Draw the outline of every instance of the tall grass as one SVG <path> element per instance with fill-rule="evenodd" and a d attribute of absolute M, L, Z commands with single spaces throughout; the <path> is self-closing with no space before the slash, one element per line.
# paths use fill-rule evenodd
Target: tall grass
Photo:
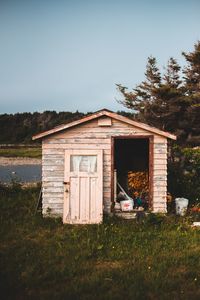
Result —
<path fill-rule="evenodd" d="M 3 149 L 5 148 L 1 148 L 0 151 L 0 156 L 7 157 L 24 157 L 37 158 L 41 158 L 41 148 L 9 148 Z"/>
<path fill-rule="evenodd" d="M 21 189 L 17 184 L 12 189 L 1 186 L 0 209 L 0 234 L 1 238 L 0 251 L 1 260 L 0 271 L 1 296 L 4 294 L 4 299 L 146 299 L 200 299 L 200 261 L 199 257 L 200 249 L 200 232 L 189 227 L 190 218 L 177 218 L 173 216 L 160 216 L 150 215 L 142 222 L 138 223 L 134 220 L 123 220 L 105 217 L 103 224 L 97 225 L 87 225 L 81 226 L 63 225 L 60 219 L 42 218 L 40 212 L 35 213 L 35 209 L 39 192 L 38 188 Z"/>

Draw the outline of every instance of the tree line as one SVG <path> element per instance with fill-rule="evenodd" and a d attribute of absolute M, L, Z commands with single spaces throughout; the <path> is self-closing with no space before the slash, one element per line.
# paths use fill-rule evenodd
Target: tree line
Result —
<path fill-rule="evenodd" d="M 45 111 L 41 113 L 38 112 L 30 113 L 2 114 L 0 116 L 0 126 L 1 130 L 0 139 L 0 144 L 16 144 L 21 143 L 28 144 L 32 143 L 32 136 L 40 132 L 48 130 L 56 126 L 77 120 L 87 115 L 91 114 L 90 112 L 84 113 L 78 111 L 74 112 L 68 112 Z M 119 113 L 125 116 L 132 117 L 134 114 L 121 111 Z"/>
<path fill-rule="evenodd" d="M 35 134 L 52 128 L 63 123 L 66 123 L 71 121 L 76 120 L 84 116 L 84 114 L 78 111 L 74 112 L 63 112 L 49 111 L 45 111 L 41 113 L 37 112 L 31 113 L 2 114 L 0 116 L 0 126 L 1 130 L 0 141 L 1 144 L 24 143 L 31 143 L 32 137 Z"/>

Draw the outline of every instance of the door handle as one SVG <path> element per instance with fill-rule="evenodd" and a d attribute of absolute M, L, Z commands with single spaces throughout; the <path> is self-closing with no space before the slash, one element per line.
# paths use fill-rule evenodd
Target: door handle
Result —
<path fill-rule="evenodd" d="M 63 181 L 63 184 L 67 184 L 70 185 L 70 182 Z"/>

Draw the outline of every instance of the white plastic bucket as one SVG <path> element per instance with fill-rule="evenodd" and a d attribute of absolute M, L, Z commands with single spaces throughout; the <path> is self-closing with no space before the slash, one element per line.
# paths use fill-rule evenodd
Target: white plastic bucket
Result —
<path fill-rule="evenodd" d="M 184 216 L 187 210 L 189 200 L 185 198 L 177 198 L 175 199 L 176 209 L 176 214 L 182 216 Z"/>
<path fill-rule="evenodd" d="M 132 211 L 133 209 L 133 200 L 129 199 L 130 200 L 126 200 L 120 201 L 121 210 L 124 211 Z"/>

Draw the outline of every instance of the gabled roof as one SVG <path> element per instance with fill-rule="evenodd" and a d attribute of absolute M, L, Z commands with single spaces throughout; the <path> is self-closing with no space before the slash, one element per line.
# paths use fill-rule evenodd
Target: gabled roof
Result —
<path fill-rule="evenodd" d="M 106 109 L 102 109 L 102 110 L 96 112 L 88 116 L 82 118 L 78 120 L 65 124 L 63 124 L 52 129 L 35 135 L 31 138 L 34 140 L 42 138 L 48 136 L 73 127 L 95 119 L 104 116 L 106 116 L 120 121 L 148 131 L 152 133 L 160 135 L 170 139 L 176 140 L 176 136 L 168 132 L 163 131 L 151 126 L 147 125 L 147 124 L 132 120 L 126 117 L 125 117 L 113 112 Z"/>

